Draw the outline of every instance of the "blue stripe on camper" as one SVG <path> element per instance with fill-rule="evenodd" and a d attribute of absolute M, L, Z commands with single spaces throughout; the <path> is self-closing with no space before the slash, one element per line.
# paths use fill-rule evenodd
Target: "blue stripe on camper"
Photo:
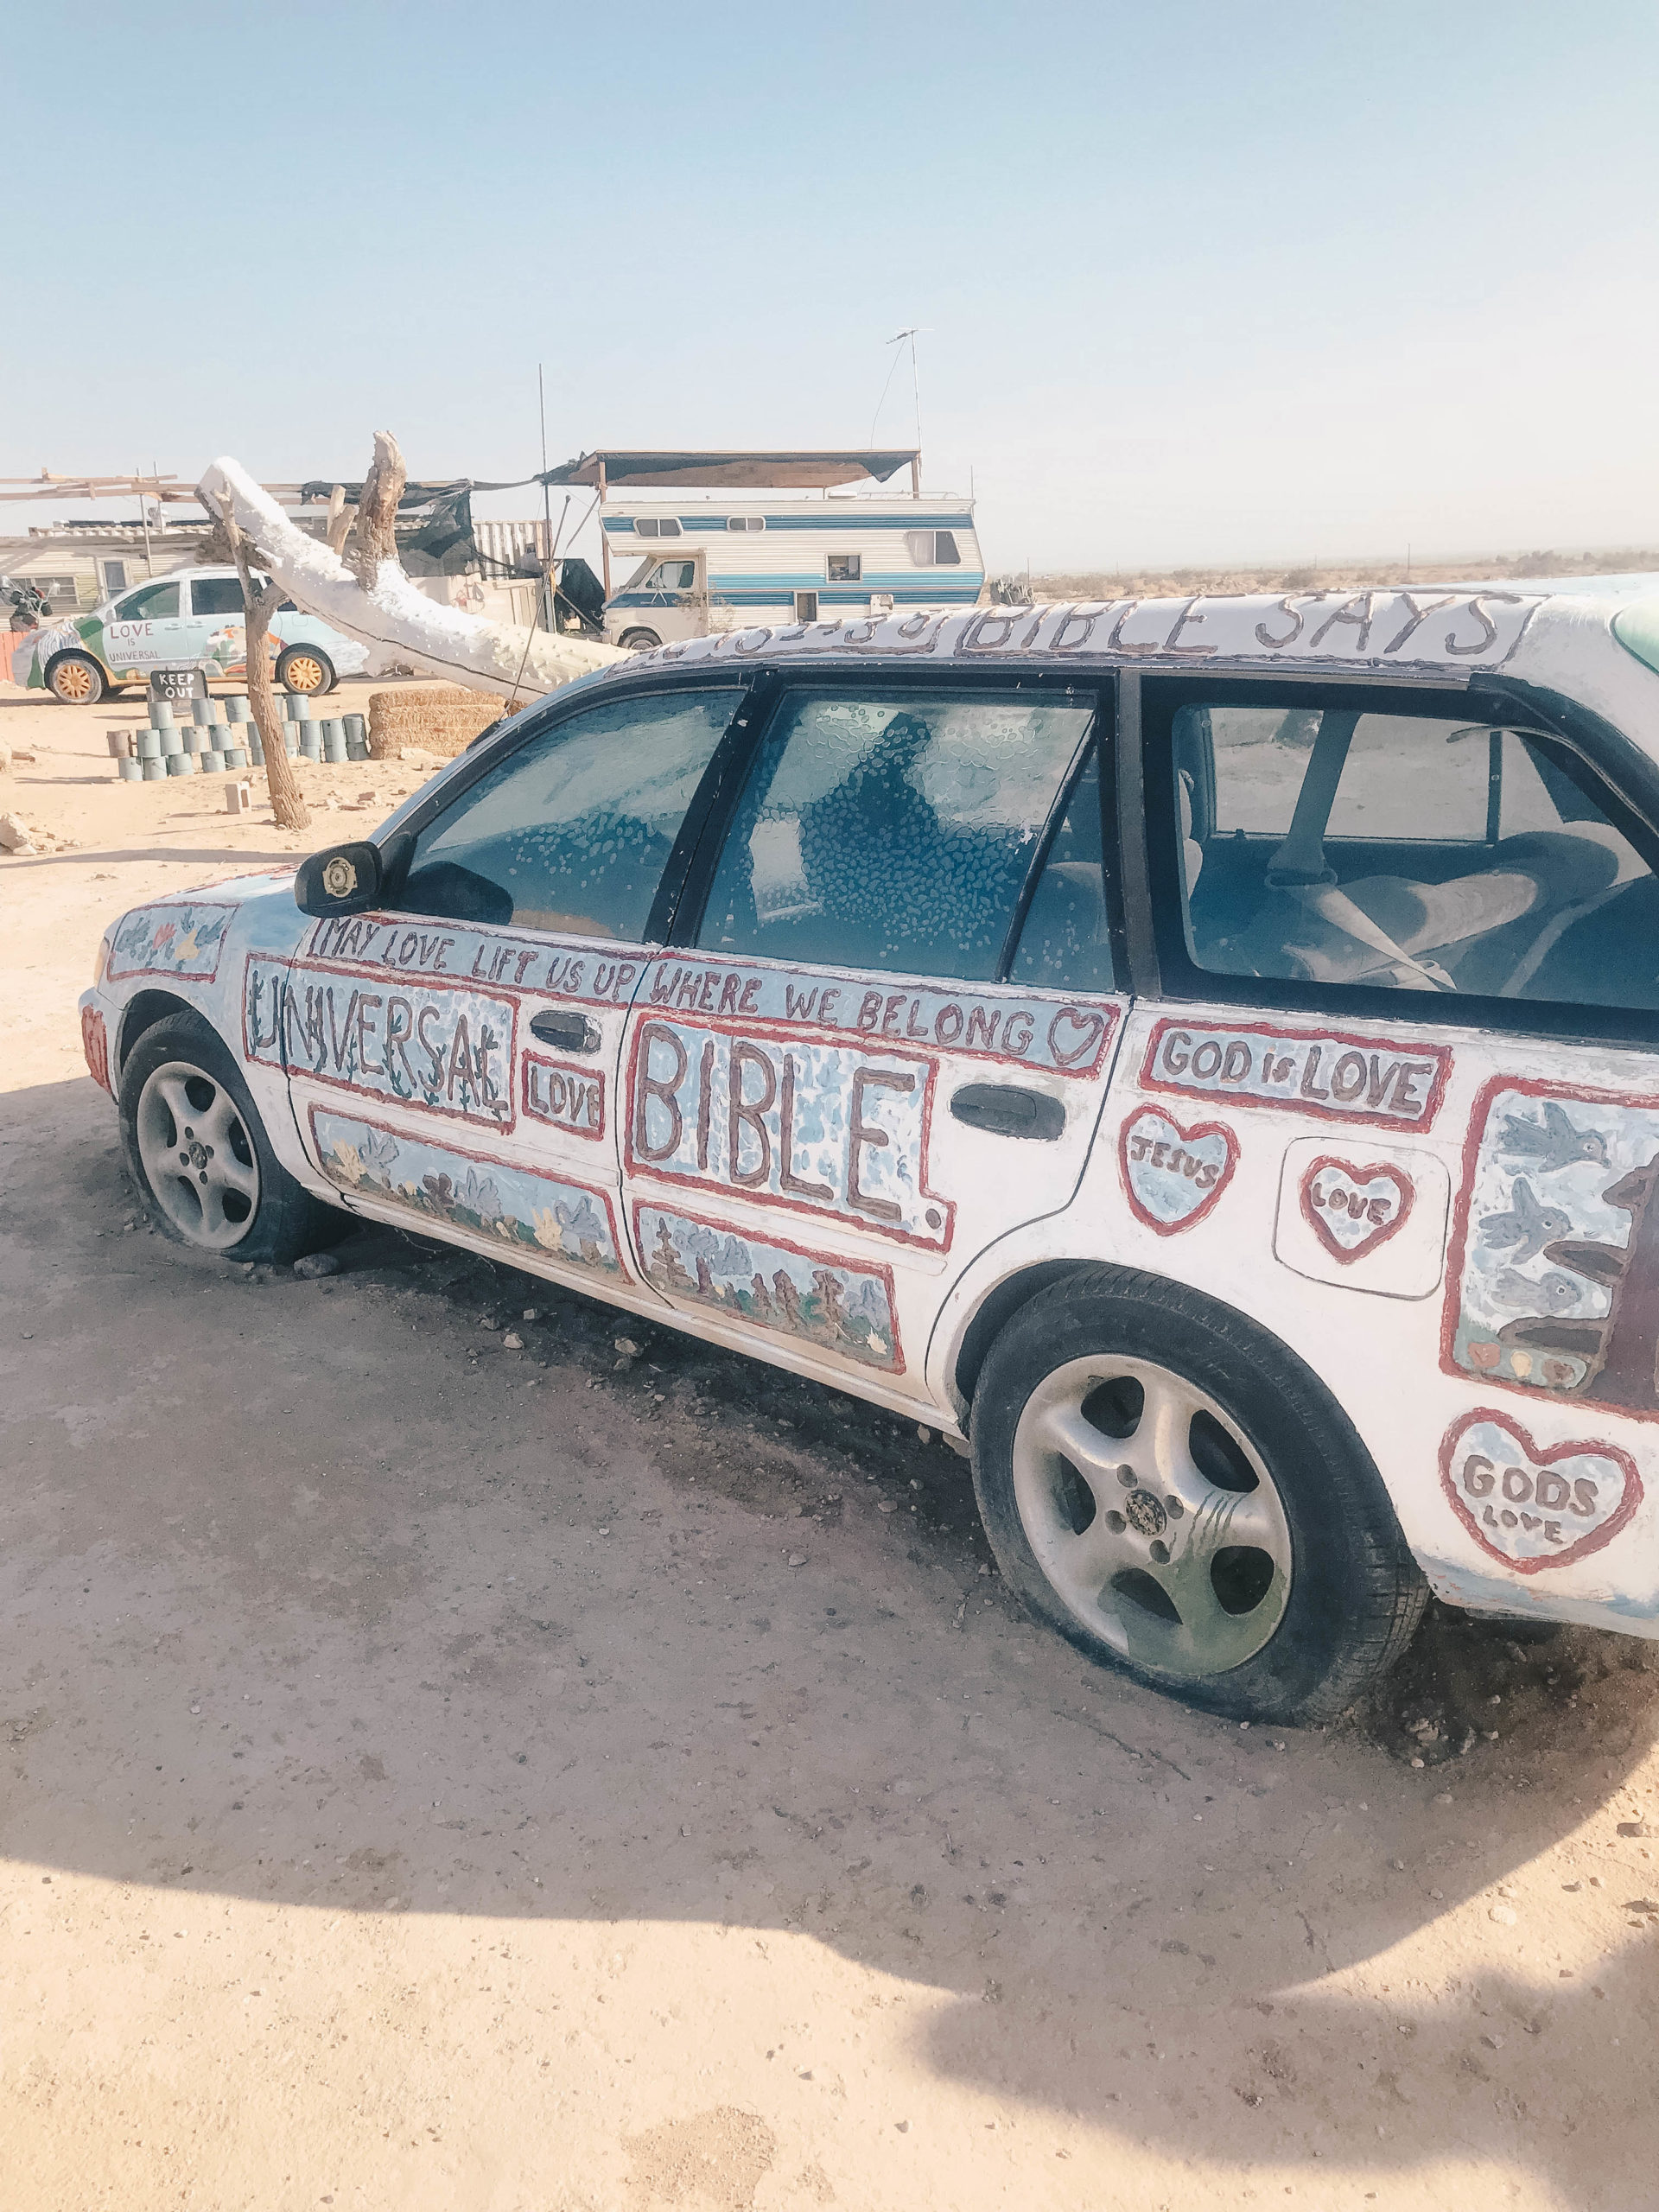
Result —
<path fill-rule="evenodd" d="M 947 529 L 971 532 L 974 527 L 972 517 L 960 514 L 872 515 L 831 512 L 823 514 L 765 517 L 767 531 L 830 531 L 849 535 L 872 530 Z M 683 531 L 741 536 L 748 533 L 728 532 L 725 514 L 709 517 L 679 517 Z M 632 517 L 609 517 L 603 518 L 603 529 L 611 535 L 634 534 L 634 521 Z M 653 538 L 645 542 L 659 545 L 674 542 Z"/>
<path fill-rule="evenodd" d="M 976 582 L 956 583 L 942 586 L 921 582 L 884 594 L 899 604 L 974 604 L 981 586 Z M 792 591 L 773 589 L 727 589 L 710 594 L 717 603 L 739 607 L 785 607 L 792 600 Z M 800 588 L 816 591 L 820 607 L 855 607 L 867 611 L 870 594 L 868 588 L 842 589 L 809 585 Z M 676 596 L 643 592 L 618 594 L 607 601 L 607 609 L 651 608 L 670 612 L 676 605 Z"/>

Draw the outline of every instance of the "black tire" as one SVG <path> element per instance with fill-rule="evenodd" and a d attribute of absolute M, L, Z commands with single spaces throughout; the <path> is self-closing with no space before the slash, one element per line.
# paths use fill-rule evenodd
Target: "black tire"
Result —
<path fill-rule="evenodd" d="M 1083 1269 L 1027 1302 L 995 1339 L 980 1376 L 970 1413 L 974 1479 L 982 1516 L 1002 1574 L 1031 1610 L 1082 1652 L 1201 1708 L 1244 1719 L 1295 1724 L 1334 1719 L 1389 1668 L 1412 1639 L 1427 1594 L 1374 1463 L 1337 1402 L 1303 1362 L 1254 1323 L 1186 1288 L 1149 1275 L 1106 1268 Z M 1146 1391 L 1123 1371 L 1139 1363 L 1173 1407 L 1210 1402 L 1173 1428 L 1201 1489 L 1198 1503 L 1152 1495 L 1130 1465 L 1096 1466 L 1099 1492 L 1052 1442 L 1061 1433 L 1107 1464 L 1119 1452 L 1149 1463 L 1153 1425 L 1141 1436 Z M 1273 1535 L 1228 1542 L 1236 1511 L 1238 1530 L 1258 1525 Z M 1222 1624 L 1211 1668 L 1205 1640 L 1211 1618 Z M 1070 1595 L 1059 1586 L 1075 1557 L 1079 1578 Z M 1129 1556 L 1153 1530 L 1148 1559 Z M 1103 1557 L 1095 1599 L 1085 1588 Z M 1065 1549 L 1093 1533 L 1090 1549 Z M 1182 1605 L 1162 1586 L 1165 1568 Z"/>
<path fill-rule="evenodd" d="M 337 1241 L 351 1226 L 350 1217 L 306 1192 L 276 1158 L 248 1089 L 229 1051 L 207 1020 L 193 1013 L 181 1011 L 145 1030 L 127 1056 L 118 1084 L 119 1128 L 127 1172 L 154 1226 L 176 1243 L 238 1262 L 282 1265 Z M 175 1119 L 165 1160 L 179 1149 L 179 1173 L 161 1174 L 156 1130 L 173 1112 L 162 1093 L 194 1076 L 195 1083 L 184 1095 L 202 1117 L 200 1126 Z M 213 1172 L 213 1154 L 234 1158 L 234 1173 L 245 1190 L 218 1191 L 217 1225 L 198 1197 L 196 1225 L 184 1196 Z M 246 1205 L 245 1219 L 234 1209 L 238 1198 Z M 199 1162 L 187 1147 L 208 1155 Z"/>
<path fill-rule="evenodd" d="M 621 650 L 631 652 L 642 652 L 653 650 L 660 646 L 661 639 L 649 629 L 637 628 L 625 632 L 619 641 Z"/>
<path fill-rule="evenodd" d="M 75 706 L 92 706 L 100 702 L 109 687 L 101 664 L 91 655 L 72 651 L 55 655 L 45 671 L 47 686 L 60 702 Z"/>
<path fill-rule="evenodd" d="M 275 673 L 277 683 L 292 694 L 314 697 L 326 696 L 335 689 L 339 678 L 327 655 L 316 646 L 298 645 L 285 648 L 276 661 Z M 308 677 L 312 663 L 321 673 L 321 681 L 293 680 L 296 674 Z"/>

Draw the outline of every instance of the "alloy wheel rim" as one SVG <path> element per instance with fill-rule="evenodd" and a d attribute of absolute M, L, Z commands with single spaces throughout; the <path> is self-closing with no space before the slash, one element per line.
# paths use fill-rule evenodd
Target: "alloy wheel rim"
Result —
<path fill-rule="evenodd" d="M 1069 1613 L 1122 1657 L 1174 1680 L 1194 1681 L 1231 1671 L 1260 1652 L 1282 1621 L 1291 1590 L 1294 1548 L 1282 1502 L 1263 1459 L 1218 1402 L 1173 1371 L 1151 1362 L 1112 1355 L 1067 1362 L 1047 1376 L 1024 1406 L 1013 1451 L 1015 1498 L 1022 1525 L 1041 1570 Z"/>
<path fill-rule="evenodd" d="M 240 1242 L 251 1227 L 259 1205 L 259 1175 L 257 1156 L 236 1103 L 218 1079 L 190 1064 L 176 1060 L 160 1066 L 144 1081 L 134 1119 L 138 1153 L 156 1201 L 186 1241 L 207 1249 L 227 1250 Z"/>
<path fill-rule="evenodd" d="M 321 666 L 315 659 L 303 656 L 295 656 L 288 664 L 285 680 L 289 689 L 302 693 L 311 693 L 321 688 L 322 678 Z"/>
<path fill-rule="evenodd" d="M 71 664 L 56 672 L 55 685 L 60 697 L 70 702 L 79 703 L 89 697 L 92 689 L 92 673 L 80 664 Z"/>

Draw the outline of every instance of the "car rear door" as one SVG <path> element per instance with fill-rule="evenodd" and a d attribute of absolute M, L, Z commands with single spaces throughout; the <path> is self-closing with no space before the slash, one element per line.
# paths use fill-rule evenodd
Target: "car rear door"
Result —
<path fill-rule="evenodd" d="M 670 910 L 677 861 L 696 841 L 701 792 L 746 691 L 730 680 L 613 698 L 544 719 L 505 753 L 492 755 L 418 830 L 407 877 L 384 912 L 315 923 L 292 964 L 251 960 L 245 1006 L 245 1046 L 252 1058 L 285 1057 L 295 1112 L 307 1154 L 353 1210 L 410 1223 L 581 1287 L 655 1306 L 627 1255 L 619 1211 L 615 1084 L 627 1008 L 649 963 L 654 918 Z"/>
<path fill-rule="evenodd" d="M 896 1401 L 923 1401 L 928 1340 L 949 1288 L 972 1257 L 1012 1228 L 1066 1207 L 1078 1185 L 1127 1001 L 1118 988 L 1103 843 L 1103 694 L 1065 684 L 910 680 L 889 668 L 831 682 L 804 676 L 781 683 L 722 835 L 702 853 L 671 948 L 656 956 L 629 1018 L 622 1089 L 625 1190 L 634 1245 L 648 1280 L 698 1328 Z"/>
<path fill-rule="evenodd" d="M 1159 981 L 1130 1020 L 1087 1196 L 1118 1254 L 1253 1315 L 1293 1346 L 1337 1397 L 1379 1464 L 1413 1547 L 1443 1597 L 1498 1609 L 1659 1611 L 1659 779 L 1644 756 L 1561 702 L 1311 679 L 1294 684 L 1143 677 L 1152 934 L 1146 950 Z"/>

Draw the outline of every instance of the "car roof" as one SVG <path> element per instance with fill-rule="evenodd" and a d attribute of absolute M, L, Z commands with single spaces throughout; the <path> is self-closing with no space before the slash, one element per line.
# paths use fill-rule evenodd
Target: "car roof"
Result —
<path fill-rule="evenodd" d="M 926 665 L 1124 666 L 1188 674 L 1308 671 L 1370 677 L 1394 674 L 1462 683 L 1473 672 L 1509 668 L 1557 619 L 1571 627 L 1579 652 L 1603 641 L 1608 652 L 1620 654 L 1609 626 L 1618 601 L 1466 586 L 1389 586 L 1264 594 L 1146 597 L 892 614 L 734 629 L 630 656 L 599 678 L 659 668 L 833 663 Z"/>

